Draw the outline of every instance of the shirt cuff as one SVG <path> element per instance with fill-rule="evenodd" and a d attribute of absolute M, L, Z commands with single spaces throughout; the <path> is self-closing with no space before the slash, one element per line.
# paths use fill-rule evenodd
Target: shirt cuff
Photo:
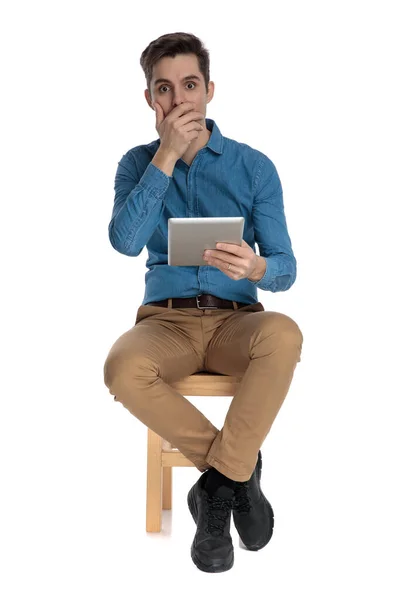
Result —
<path fill-rule="evenodd" d="M 251 280 L 248 278 L 246 279 L 255 285 L 257 285 L 261 282 L 266 279 L 268 268 L 268 264 L 266 259 L 264 258 L 266 257 L 261 257 L 266 263 L 266 269 L 264 274 L 262 278 L 257 281 Z"/>
<path fill-rule="evenodd" d="M 162 198 L 164 197 L 169 185 L 172 178 L 165 173 L 151 162 L 150 162 L 147 167 L 141 178 L 140 183 L 144 187 L 150 189 L 157 197 Z"/>

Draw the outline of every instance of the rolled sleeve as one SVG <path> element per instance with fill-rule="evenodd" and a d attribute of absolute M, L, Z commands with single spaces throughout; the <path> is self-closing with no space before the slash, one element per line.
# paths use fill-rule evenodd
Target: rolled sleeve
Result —
<path fill-rule="evenodd" d="M 262 155 L 257 168 L 254 187 L 255 193 L 252 212 L 255 238 L 260 250 L 260 256 L 266 259 L 267 267 L 265 274 L 258 282 L 252 282 L 261 289 L 274 292 L 285 291 L 293 285 L 297 274 L 297 265 L 288 231 L 284 209 L 282 185 L 275 166 L 268 157 Z"/>

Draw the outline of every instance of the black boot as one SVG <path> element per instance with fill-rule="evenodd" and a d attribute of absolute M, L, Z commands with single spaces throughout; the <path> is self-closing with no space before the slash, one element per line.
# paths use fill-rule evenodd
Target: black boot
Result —
<path fill-rule="evenodd" d="M 191 556 L 194 563 L 200 570 L 212 573 L 227 571 L 233 566 L 234 558 L 234 552 L 230 530 L 230 526 L 234 492 L 233 488 L 222 485 L 211 496 L 205 487 L 208 471 L 205 471 L 190 490 L 187 499 L 190 511 L 197 526 L 197 530 L 191 548 Z"/>
<path fill-rule="evenodd" d="M 274 515 L 272 507 L 262 492 L 260 484 L 262 465 L 261 451 L 259 451 L 257 464 L 249 481 L 245 482 L 237 482 L 235 492 L 233 510 L 233 520 L 242 542 L 249 550 L 258 550 L 266 546 L 272 536 L 274 524 Z"/>

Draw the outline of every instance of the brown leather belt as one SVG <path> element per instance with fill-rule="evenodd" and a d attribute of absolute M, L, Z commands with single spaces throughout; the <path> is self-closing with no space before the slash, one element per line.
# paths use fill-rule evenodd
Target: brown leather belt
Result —
<path fill-rule="evenodd" d="M 195 308 L 204 309 L 208 308 L 225 309 L 234 309 L 235 307 L 232 301 L 219 298 L 209 294 L 203 294 L 194 297 L 184 298 L 172 298 L 172 308 Z M 168 307 L 168 298 L 163 300 L 148 303 L 147 305 Z M 249 305 L 245 303 L 236 302 L 238 308 Z"/>

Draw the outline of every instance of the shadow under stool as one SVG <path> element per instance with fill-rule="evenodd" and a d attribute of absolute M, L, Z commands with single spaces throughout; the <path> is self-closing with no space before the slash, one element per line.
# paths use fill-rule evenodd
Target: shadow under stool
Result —
<path fill-rule="evenodd" d="M 148 428 L 147 455 L 146 532 L 160 532 L 162 523 L 162 510 L 170 510 L 172 506 L 172 467 L 197 467 L 169 442 Z M 230 376 L 205 372 L 202 371 L 183 378 L 169 385 L 184 396 L 234 396 L 240 384 L 242 377 Z"/>

